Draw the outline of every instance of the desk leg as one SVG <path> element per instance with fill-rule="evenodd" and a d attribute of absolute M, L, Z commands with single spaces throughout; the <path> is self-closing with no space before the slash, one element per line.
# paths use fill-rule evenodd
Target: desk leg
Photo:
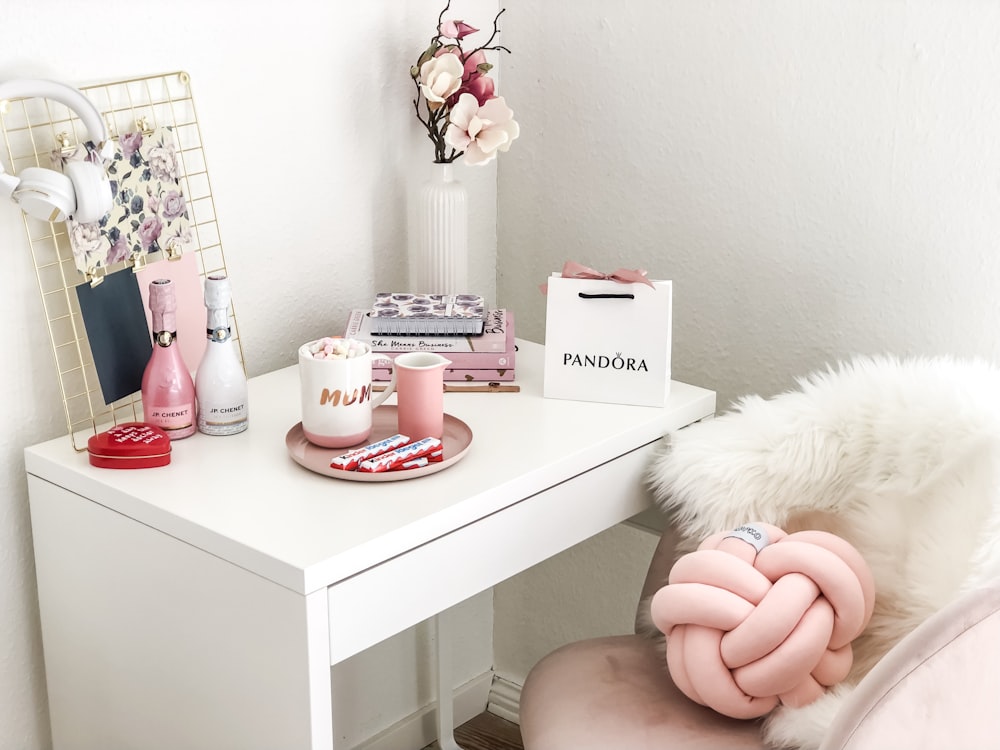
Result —
<path fill-rule="evenodd" d="M 307 660 L 310 726 L 311 740 L 311 750 L 334 750 L 332 710 L 332 694 L 330 656 L 329 609 L 327 593 L 324 588 L 306 596 L 306 622 Z"/>
<path fill-rule="evenodd" d="M 438 704 L 437 715 L 438 744 L 441 750 L 464 750 L 455 740 L 454 734 L 453 688 L 450 620 L 451 612 L 445 611 L 432 617 L 436 654 L 436 676 Z"/>

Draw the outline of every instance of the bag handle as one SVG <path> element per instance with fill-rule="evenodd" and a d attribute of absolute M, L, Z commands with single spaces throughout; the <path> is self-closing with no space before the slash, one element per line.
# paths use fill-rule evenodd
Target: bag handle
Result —
<path fill-rule="evenodd" d="M 636 295 L 629 293 L 622 293 L 618 294 L 606 293 L 599 293 L 595 294 L 589 293 L 579 292 L 578 296 L 583 299 L 634 299 Z"/>

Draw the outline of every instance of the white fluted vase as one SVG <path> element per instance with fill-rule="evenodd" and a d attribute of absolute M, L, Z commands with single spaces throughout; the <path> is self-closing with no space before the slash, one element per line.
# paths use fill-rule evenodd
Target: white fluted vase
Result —
<path fill-rule="evenodd" d="M 466 188 L 454 178 L 452 164 L 434 163 L 432 178 L 422 186 L 417 197 L 413 222 L 409 261 L 409 291 L 420 293 L 461 294 L 469 293 L 468 282 L 468 204 Z"/>

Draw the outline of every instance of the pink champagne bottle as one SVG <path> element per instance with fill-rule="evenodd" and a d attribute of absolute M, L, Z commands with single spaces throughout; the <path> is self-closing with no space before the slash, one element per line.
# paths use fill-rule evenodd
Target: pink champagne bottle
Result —
<path fill-rule="evenodd" d="M 173 440 L 188 437 L 196 431 L 196 404 L 194 383 L 176 342 L 177 335 L 176 315 L 177 303 L 173 281 L 168 279 L 156 279 L 149 284 L 149 308 L 151 313 L 154 342 L 153 351 L 143 375 L 141 389 L 144 417 L 145 421 L 160 428 Z"/>

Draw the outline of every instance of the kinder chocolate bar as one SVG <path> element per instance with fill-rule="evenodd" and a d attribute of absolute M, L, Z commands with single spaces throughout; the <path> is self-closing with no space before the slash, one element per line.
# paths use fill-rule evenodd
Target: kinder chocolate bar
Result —
<path fill-rule="evenodd" d="M 424 467 L 431 463 L 441 462 L 443 459 L 443 450 L 438 450 L 428 455 L 407 461 L 396 467 L 389 470 L 392 471 L 404 470 Z"/>
<path fill-rule="evenodd" d="M 331 468 L 348 471 L 356 470 L 361 462 L 403 446 L 410 442 L 410 438 L 401 434 L 397 434 L 382 440 L 348 452 L 332 459 L 330 463 Z"/>
<path fill-rule="evenodd" d="M 395 471 L 406 470 L 425 467 L 429 464 L 429 459 L 426 457 L 419 457 L 405 462 L 397 467 L 390 469 L 390 471 Z"/>
<path fill-rule="evenodd" d="M 408 444 L 386 453 L 362 461 L 358 467 L 358 472 L 365 472 L 374 473 L 394 470 L 402 468 L 404 464 L 418 458 L 428 457 L 432 454 L 443 450 L 442 442 L 438 439 L 429 437 Z"/>

